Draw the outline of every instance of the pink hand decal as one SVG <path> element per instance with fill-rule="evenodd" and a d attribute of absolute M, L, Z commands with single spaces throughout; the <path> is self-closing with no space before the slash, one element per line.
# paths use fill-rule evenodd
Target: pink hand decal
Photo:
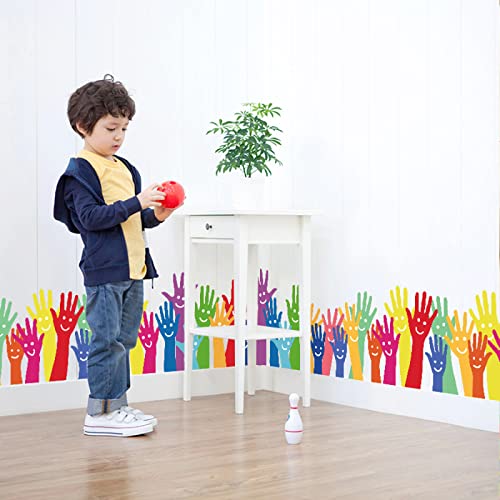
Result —
<path fill-rule="evenodd" d="M 155 328 L 154 320 L 154 316 L 152 312 L 150 314 L 149 320 L 146 312 L 143 312 L 143 321 L 139 329 L 139 338 L 145 350 L 145 355 L 143 373 L 156 373 L 156 365 L 157 343 L 159 335 L 159 328 Z"/>
<path fill-rule="evenodd" d="M 322 313 L 322 322 L 324 326 L 324 331 L 326 336 L 324 357 L 323 355 L 322 374 L 330 376 L 331 371 L 333 355 L 333 351 L 331 343 L 334 341 L 333 336 L 333 329 L 342 325 L 344 318 L 344 314 L 335 308 L 333 318 L 332 317 L 330 308 L 327 309 L 327 317 Z"/>
<path fill-rule="evenodd" d="M 373 332 L 380 344 L 386 360 L 385 364 L 383 384 L 396 385 L 396 375 L 397 353 L 401 334 L 395 336 L 394 331 L 394 318 L 391 317 L 389 325 L 388 318 L 385 314 L 384 317 L 384 326 L 376 319 L 376 328 Z"/>
<path fill-rule="evenodd" d="M 23 329 L 18 322 L 17 327 L 18 335 L 13 334 L 13 338 L 20 344 L 28 360 L 28 362 L 25 379 L 26 383 L 39 383 L 40 360 L 40 356 L 44 335 L 38 336 L 37 327 L 37 320 L 34 319 L 31 326 L 28 317 L 25 320 L 26 329 Z"/>

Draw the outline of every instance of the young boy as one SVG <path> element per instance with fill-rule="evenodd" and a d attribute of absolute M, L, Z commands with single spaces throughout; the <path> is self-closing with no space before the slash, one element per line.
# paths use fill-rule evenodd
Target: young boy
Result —
<path fill-rule="evenodd" d="M 143 311 L 143 279 L 152 279 L 158 276 L 143 234 L 144 229 L 156 227 L 174 212 L 162 207 L 160 202 L 165 196 L 155 183 L 142 191 L 140 173 L 126 160 L 116 155 L 124 140 L 128 124 L 135 114 L 135 104 L 121 83 L 115 82 L 112 76 L 106 75 L 103 80 L 88 83 L 79 88 L 71 95 L 68 105 L 68 117 L 72 127 L 84 140 L 84 146 L 76 158 L 71 158 L 68 167 L 59 180 L 55 194 L 54 217 L 65 224 L 71 232 L 80 234 L 84 244 L 80 265 L 87 294 L 86 317 L 92 333 L 88 363 L 88 381 L 90 392 L 83 432 L 88 435 L 131 436 L 150 433 L 157 422 L 155 418 L 129 406 L 126 393 L 130 386 L 129 352 L 136 344 Z"/>

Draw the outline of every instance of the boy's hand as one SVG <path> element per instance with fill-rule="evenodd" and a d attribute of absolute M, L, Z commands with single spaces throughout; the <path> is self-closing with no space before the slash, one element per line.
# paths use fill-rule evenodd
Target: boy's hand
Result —
<path fill-rule="evenodd" d="M 154 207 L 155 209 L 155 216 L 156 214 L 156 208 L 163 208 L 160 202 L 164 199 L 166 195 L 162 192 L 157 189 L 161 185 L 157 183 L 154 183 L 140 193 L 137 197 L 140 203 L 143 210 L 147 208 Z M 167 208 L 163 210 L 168 210 Z"/>
<path fill-rule="evenodd" d="M 158 220 L 162 222 L 168 218 L 172 213 L 183 205 L 183 203 L 174 209 L 169 209 L 162 206 L 156 207 L 154 207 L 154 212 L 155 216 Z"/>

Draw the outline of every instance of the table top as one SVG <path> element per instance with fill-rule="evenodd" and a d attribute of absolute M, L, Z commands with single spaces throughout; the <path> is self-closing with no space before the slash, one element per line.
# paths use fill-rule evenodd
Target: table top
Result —
<path fill-rule="evenodd" d="M 307 209 L 277 209 L 261 210 L 257 209 L 253 210 L 243 209 L 244 210 L 236 209 L 188 209 L 182 208 L 173 213 L 179 216 L 229 216 L 233 215 L 264 216 L 312 216 L 321 214 L 321 210 Z"/>

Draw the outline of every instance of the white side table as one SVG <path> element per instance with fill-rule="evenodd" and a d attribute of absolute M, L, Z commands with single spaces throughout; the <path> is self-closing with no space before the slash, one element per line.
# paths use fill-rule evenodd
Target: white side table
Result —
<path fill-rule="evenodd" d="M 185 343 L 184 400 L 188 402 L 191 398 L 192 361 L 193 351 L 193 335 L 223 338 L 235 340 L 235 413 L 242 414 L 244 409 L 245 341 L 248 340 L 248 394 L 255 394 L 254 379 L 254 370 L 256 359 L 256 340 L 281 337 L 300 337 L 301 353 L 301 374 L 303 381 L 303 406 L 310 406 L 310 331 L 309 306 L 311 302 L 310 282 L 311 278 L 311 217 L 314 212 L 301 210 L 269 211 L 208 210 L 184 212 L 185 222 L 184 247 L 185 297 Z M 300 249 L 300 269 L 299 296 L 300 330 L 279 329 L 257 325 L 257 245 L 276 245 L 298 245 Z M 229 244 L 233 246 L 233 255 L 235 286 L 234 309 L 234 326 L 212 327 L 199 328 L 194 325 L 194 291 L 191 275 L 191 269 L 196 246 L 207 244 Z"/>

